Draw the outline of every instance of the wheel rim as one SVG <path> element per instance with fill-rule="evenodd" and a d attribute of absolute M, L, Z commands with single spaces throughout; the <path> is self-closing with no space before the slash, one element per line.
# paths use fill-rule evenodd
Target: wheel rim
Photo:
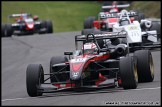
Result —
<path fill-rule="evenodd" d="M 138 82 L 138 77 L 137 70 L 137 66 L 135 62 L 134 64 L 134 73 L 135 81 Z"/>
<path fill-rule="evenodd" d="M 150 68 L 151 76 L 154 77 L 154 69 L 153 60 L 150 54 L 150 62 L 149 62 L 150 64 Z"/>

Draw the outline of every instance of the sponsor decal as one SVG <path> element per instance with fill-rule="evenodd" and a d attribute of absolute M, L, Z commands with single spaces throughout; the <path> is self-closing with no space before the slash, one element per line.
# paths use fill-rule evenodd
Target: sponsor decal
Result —
<path fill-rule="evenodd" d="M 85 62 L 86 60 L 86 58 L 79 58 L 75 59 L 73 59 L 72 58 L 71 63 L 76 63 Z"/>
<path fill-rule="evenodd" d="M 136 26 L 128 26 L 128 30 L 138 30 L 138 27 Z"/>
<path fill-rule="evenodd" d="M 72 72 L 72 76 L 75 78 L 78 76 L 79 72 Z"/>

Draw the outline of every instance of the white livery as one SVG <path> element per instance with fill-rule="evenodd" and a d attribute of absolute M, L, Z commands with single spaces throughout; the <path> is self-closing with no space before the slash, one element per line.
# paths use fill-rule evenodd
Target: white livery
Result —
<path fill-rule="evenodd" d="M 124 25 L 120 25 L 120 23 L 116 23 L 113 27 L 113 32 L 115 32 L 126 31 L 127 33 L 127 42 L 130 43 L 138 43 L 143 42 L 142 39 L 143 36 L 148 36 L 147 39 L 148 40 L 149 40 L 153 42 L 157 42 L 157 32 L 156 30 L 148 31 L 143 31 L 141 28 L 141 24 L 143 24 L 146 28 L 150 28 L 151 26 L 151 22 L 147 20 L 141 20 L 141 23 L 137 22 L 139 21 L 133 21 L 132 24 L 126 10 L 122 10 L 120 18 L 120 21 L 123 17 L 128 19 L 129 23 L 129 24 Z"/>

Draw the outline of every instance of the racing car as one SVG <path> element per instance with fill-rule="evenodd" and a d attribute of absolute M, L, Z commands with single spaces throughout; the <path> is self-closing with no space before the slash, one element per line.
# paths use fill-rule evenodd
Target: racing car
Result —
<path fill-rule="evenodd" d="M 105 48 L 100 48 L 100 47 L 97 41 L 101 40 L 119 38 L 126 38 L 127 32 L 112 32 L 108 34 L 100 34 L 92 35 L 94 34 L 82 35 L 76 35 L 75 40 L 76 52 L 64 52 L 64 56 L 55 56 L 51 58 L 50 63 L 50 73 L 45 74 L 43 68 L 41 64 L 28 64 L 26 72 L 26 83 L 27 91 L 28 95 L 32 97 L 39 96 L 43 95 L 43 93 L 56 92 L 56 91 L 69 89 L 74 90 L 81 89 L 83 90 L 87 88 L 105 88 L 122 87 L 125 89 L 133 89 L 137 88 L 138 82 L 152 82 L 154 78 L 154 73 L 152 56 L 150 50 L 140 50 L 135 52 L 132 56 L 126 52 L 130 49 L 124 44 L 120 44 L 114 47 L 108 46 Z M 68 54 L 69 58 L 66 57 Z M 44 78 L 48 75 L 49 77 Z"/>
<path fill-rule="evenodd" d="M 121 10 L 126 8 L 130 6 L 130 4 L 122 4 L 122 6 L 120 2 L 120 6 L 118 2 L 114 1 L 113 3 L 112 1 L 112 5 L 103 5 L 101 8 L 101 12 L 106 12 L 115 13 L 119 13 Z"/>
<path fill-rule="evenodd" d="M 3 24 L 2 25 L 2 37 L 11 37 L 13 35 L 25 35 L 37 33 L 41 34 L 46 33 L 53 33 L 53 27 L 52 22 L 51 20 L 43 21 L 39 21 L 38 18 L 39 20 L 38 16 L 33 16 L 32 18 L 32 14 L 26 13 L 23 13 L 19 14 L 13 14 L 8 16 L 8 19 L 10 23 L 10 18 L 14 18 L 15 19 L 15 23 L 9 24 L 11 23 Z"/>
<path fill-rule="evenodd" d="M 156 23 L 152 22 L 148 20 L 141 20 L 141 23 L 138 22 L 140 21 L 131 20 L 131 18 L 129 17 L 137 15 L 136 12 L 129 12 L 125 10 L 122 10 L 121 13 L 117 13 L 116 15 L 112 14 L 107 15 L 103 14 L 102 17 L 118 17 L 118 22 L 114 23 L 111 27 L 112 27 L 111 30 L 104 30 L 102 31 L 95 28 L 91 29 L 84 29 L 82 30 L 82 34 L 87 34 L 91 33 L 98 34 L 103 34 L 111 32 L 115 32 L 126 31 L 128 33 L 127 37 L 132 39 L 127 39 L 131 49 L 129 50 L 132 51 L 139 50 L 144 48 L 151 49 L 159 48 L 161 47 L 161 43 L 159 42 L 161 34 L 159 30 L 156 29 L 159 29 L 160 25 Z M 113 41 L 110 41 L 115 45 L 122 43 L 128 43 L 123 39 L 117 39 Z"/>
<path fill-rule="evenodd" d="M 112 29 L 112 25 L 113 25 L 118 22 L 119 19 L 118 18 L 116 14 L 120 13 L 123 8 L 126 8 L 130 6 L 129 4 L 119 5 L 116 4 L 116 2 L 111 5 L 109 6 L 102 6 L 102 10 L 98 15 L 98 19 L 97 21 L 96 17 L 92 16 L 88 17 L 84 22 L 84 29 L 89 29 L 95 27 L 98 29 L 103 30 L 110 30 Z M 139 21 L 140 23 L 142 19 L 146 19 L 145 18 L 144 14 L 136 10 L 130 10 L 130 14 L 132 11 L 132 13 L 136 13 L 136 15 L 132 16 L 134 15 L 130 15 L 132 21 L 135 20 Z"/>

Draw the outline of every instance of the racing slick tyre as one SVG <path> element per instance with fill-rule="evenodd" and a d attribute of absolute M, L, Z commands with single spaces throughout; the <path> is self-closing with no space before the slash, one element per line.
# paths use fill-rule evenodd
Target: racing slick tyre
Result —
<path fill-rule="evenodd" d="M 134 16 L 134 20 L 139 21 L 139 16 L 137 15 L 138 16 Z M 137 10 L 130 10 L 130 12 L 137 12 L 138 15 L 139 13 L 139 11 Z"/>
<path fill-rule="evenodd" d="M 150 29 L 148 30 L 156 30 L 157 32 L 157 39 L 161 38 L 161 26 L 160 22 L 154 21 L 152 21 L 152 25 Z"/>
<path fill-rule="evenodd" d="M 140 51 L 135 51 L 134 53 L 134 57 L 138 58 L 137 59 L 137 64 L 138 78 L 138 82 L 152 82 L 154 78 L 154 68 L 152 56 L 151 52 L 148 50 L 138 50 Z"/>
<path fill-rule="evenodd" d="M 83 29 L 81 33 L 81 35 L 86 35 L 92 33 L 93 33 L 94 29 L 93 28 L 91 29 Z"/>
<path fill-rule="evenodd" d="M 45 28 L 46 26 L 46 21 L 41 21 L 41 26 L 40 24 L 41 28 Z"/>
<path fill-rule="evenodd" d="M 33 35 L 34 33 L 34 31 L 30 31 L 25 35 Z"/>
<path fill-rule="evenodd" d="M 53 25 L 51 20 L 47 20 L 46 23 L 47 33 L 53 33 Z"/>
<path fill-rule="evenodd" d="M 97 29 L 93 28 L 91 29 L 83 29 L 81 33 L 83 35 L 92 34 L 90 33 L 97 34 L 102 34 L 102 31 L 101 31 Z M 97 40 L 97 42 L 100 48 L 102 49 L 104 46 L 104 41 L 102 40 Z"/>
<path fill-rule="evenodd" d="M 54 73 L 54 72 L 57 72 L 59 70 L 64 67 L 57 67 L 58 68 L 52 69 L 52 67 L 54 64 L 59 64 L 60 63 L 68 62 L 68 60 L 67 57 L 57 56 L 51 58 L 51 60 L 50 60 L 50 73 Z M 50 75 L 52 77 L 50 78 L 52 84 L 52 82 L 56 82 L 56 78 L 54 78 L 53 74 Z M 63 76 L 58 77 L 60 81 L 61 79 L 64 79 L 64 78 L 60 78 L 63 77 Z M 63 75 L 63 74 L 62 75 Z M 64 76 L 65 77 L 65 76 Z"/>
<path fill-rule="evenodd" d="M 93 23 L 96 19 L 96 17 L 94 16 L 90 16 L 92 17 L 88 17 L 84 22 L 84 29 L 88 29 L 93 28 Z"/>
<path fill-rule="evenodd" d="M 2 37 L 5 37 L 5 24 L 3 24 L 1 25 L 2 29 L 1 27 L 1 33 Z"/>
<path fill-rule="evenodd" d="M 6 37 L 11 37 L 13 33 L 12 25 L 10 24 L 6 24 L 6 28 L 5 26 L 6 30 Z"/>
<path fill-rule="evenodd" d="M 136 62 L 133 57 L 129 56 L 121 58 L 120 57 L 119 67 L 120 71 L 119 72 L 121 79 L 122 85 L 124 89 L 135 89 L 137 87 L 138 83 L 138 77 L 137 70 L 137 66 Z"/>
<path fill-rule="evenodd" d="M 29 64 L 27 68 L 26 75 L 26 82 L 27 92 L 29 96 L 33 97 L 38 96 L 40 96 L 44 93 L 39 91 L 38 90 L 38 89 L 40 86 L 44 81 L 44 72 L 43 68 L 41 64 Z"/>
<path fill-rule="evenodd" d="M 120 40 L 117 38 L 113 39 L 111 39 L 111 43 L 112 45 L 116 45 L 120 44 Z"/>
<path fill-rule="evenodd" d="M 139 22 L 141 22 L 141 20 L 145 19 L 145 15 L 143 13 L 139 13 L 138 15 L 139 19 Z"/>
<path fill-rule="evenodd" d="M 142 13 L 141 13 L 137 10 L 130 10 L 130 12 L 137 12 L 137 16 L 134 16 L 135 20 L 138 20 L 136 21 L 141 22 L 142 19 L 145 19 L 145 15 Z"/>
<path fill-rule="evenodd" d="M 39 34 L 45 34 L 46 33 L 46 30 L 44 30 L 44 28 L 46 28 L 46 21 L 40 21 L 41 24 L 40 24 L 40 26 L 39 26 L 39 31 L 38 32 Z M 42 30 L 43 29 L 43 30 Z"/>

